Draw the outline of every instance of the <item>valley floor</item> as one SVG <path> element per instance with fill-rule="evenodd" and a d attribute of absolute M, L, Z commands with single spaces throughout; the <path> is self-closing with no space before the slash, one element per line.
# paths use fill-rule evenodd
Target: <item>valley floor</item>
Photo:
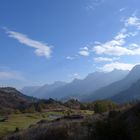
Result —
<path fill-rule="evenodd" d="M 34 125 L 38 122 L 42 120 L 51 121 L 55 119 L 60 118 L 65 115 L 64 112 L 60 112 L 48 111 L 49 112 L 44 112 L 38 113 L 40 112 L 34 113 L 27 113 L 13 114 L 9 115 L 5 121 L 0 122 L 0 138 L 1 138 L 9 134 L 12 134 L 17 131 L 21 131 Z M 78 113 L 84 115 L 92 115 L 94 112 L 93 111 L 83 110 L 79 110 Z M 75 112 L 77 112 L 76 110 Z"/>

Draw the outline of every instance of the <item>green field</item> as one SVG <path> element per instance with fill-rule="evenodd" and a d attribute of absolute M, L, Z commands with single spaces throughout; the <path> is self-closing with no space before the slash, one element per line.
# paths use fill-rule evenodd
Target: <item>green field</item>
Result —
<path fill-rule="evenodd" d="M 41 120 L 46 120 L 50 121 L 52 119 L 48 117 L 52 115 L 64 115 L 63 112 L 44 112 L 42 113 L 31 113 L 17 114 L 13 114 L 8 116 L 8 120 L 4 121 L 5 122 L 0 122 L 0 138 L 2 138 L 2 137 L 7 135 L 8 134 L 13 133 L 16 129 L 17 127 L 20 131 L 21 130 L 28 128 L 31 125 L 35 124 Z M 84 111 L 79 111 L 78 113 L 85 115 L 92 115 L 93 113 L 93 111 L 89 111 L 85 110 L 86 111 L 82 110 Z M 74 111 L 76 112 L 78 111 Z"/>
<path fill-rule="evenodd" d="M 59 115 L 63 113 L 60 112 L 48 112 L 44 113 L 31 113 L 19 114 L 15 114 L 9 115 L 8 120 L 7 120 L 4 122 L 0 122 L 0 138 L 8 134 L 12 133 L 17 129 L 15 128 L 19 128 L 19 130 L 22 130 L 28 128 L 30 125 L 35 124 L 39 121 L 43 119 L 49 120 L 48 116 L 51 115 Z"/>

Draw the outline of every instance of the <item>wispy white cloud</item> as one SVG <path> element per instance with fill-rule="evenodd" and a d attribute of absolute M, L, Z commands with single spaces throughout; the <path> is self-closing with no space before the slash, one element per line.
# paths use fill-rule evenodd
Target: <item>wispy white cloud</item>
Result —
<path fill-rule="evenodd" d="M 44 56 L 48 58 L 50 57 L 52 52 L 51 47 L 52 46 L 49 46 L 46 44 L 39 41 L 34 40 L 29 38 L 28 36 L 18 32 L 13 31 L 6 29 L 6 34 L 7 32 L 8 36 L 17 40 L 21 43 L 26 45 L 27 46 L 34 48 L 35 50 L 36 55 L 40 56 Z"/>
<path fill-rule="evenodd" d="M 111 40 L 104 43 L 99 43 L 94 46 L 93 51 L 97 54 L 101 55 L 102 54 L 118 56 L 125 55 L 140 55 L 140 46 L 138 44 L 134 44 L 137 45 L 137 48 L 134 48 L 130 47 L 130 45 L 131 44 L 127 45 L 129 47 L 126 47 L 126 42 L 126 38 L 131 37 L 133 37 L 137 35 L 139 31 L 138 31 L 140 28 L 140 19 L 136 17 L 130 17 L 125 21 L 124 26 L 124 28 Z M 129 32 L 127 28 L 128 27 L 130 26 L 135 26 L 137 28 L 136 31 L 133 32 Z M 133 44 L 135 43 L 130 43 L 132 44 Z"/>
<path fill-rule="evenodd" d="M 76 79 L 74 78 L 80 79 L 81 77 L 79 73 L 72 73 L 74 74 L 70 74 L 67 76 L 71 78 L 72 79 Z"/>
<path fill-rule="evenodd" d="M 129 44 L 128 48 L 131 49 L 138 49 L 139 47 L 139 45 L 135 43 L 131 43 L 133 44 Z"/>
<path fill-rule="evenodd" d="M 140 30 L 140 19 L 139 18 L 135 16 L 133 16 L 129 17 L 129 18 L 125 20 L 125 25 L 126 27 L 131 26 L 133 26 L 137 27 L 138 30 Z"/>
<path fill-rule="evenodd" d="M 128 8 L 124 7 L 122 8 L 121 9 L 120 7 L 119 12 L 122 12 L 126 10 Z"/>
<path fill-rule="evenodd" d="M 111 62 L 113 63 L 106 64 L 103 66 L 97 69 L 100 69 L 98 70 L 109 72 L 115 69 L 122 70 L 131 70 L 136 64 L 123 63 L 117 62 Z"/>
<path fill-rule="evenodd" d="M 127 39 L 131 37 L 132 38 L 139 34 L 140 30 L 140 20 L 139 18 L 135 16 L 132 16 L 130 17 L 124 21 L 124 28 L 122 28 L 120 32 L 115 36 L 114 36 L 112 40 L 107 41 L 103 43 L 99 42 L 96 42 L 93 48 L 93 52 L 94 52 L 99 55 L 104 55 L 102 54 L 109 56 L 114 56 L 131 55 L 140 55 L 140 45 L 137 44 L 133 42 L 129 41 L 129 43 L 128 44 Z M 116 59 L 112 60 L 116 57 L 109 58 L 111 57 L 98 57 L 94 59 L 97 62 L 103 62 L 101 61 L 107 62 L 111 62 L 106 64 L 101 67 L 97 68 L 98 69 L 102 71 L 107 71 L 107 72 L 111 71 L 115 69 L 124 70 L 131 70 L 136 64 L 125 63 L 121 62 L 117 62 L 117 59 L 115 60 Z M 132 31 L 131 33 L 131 29 L 128 28 L 132 26 L 134 27 L 133 33 Z"/>
<path fill-rule="evenodd" d="M 88 47 L 84 47 L 79 49 L 84 50 L 88 51 L 90 49 Z"/>
<path fill-rule="evenodd" d="M 79 55 L 84 56 L 89 56 L 90 54 L 90 49 L 89 51 L 88 47 L 84 47 L 79 49 L 81 50 L 77 53 L 79 53 Z"/>
<path fill-rule="evenodd" d="M 111 62 L 121 59 L 119 57 L 115 57 L 111 58 L 107 57 L 98 57 L 94 58 L 94 61 L 97 62 Z"/>
<path fill-rule="evenodd" d="M 128 55 L 132 53 L 131 50 L 126 49 L 128 48 L 125 48 L 121 46 L 125 44 L 125 40 L 123 39 L 127 36 L 121 33 L 116 36 L 115 37 L 113 40 L 109 41 L 106 42 L 98 45 L 94 46 L 93 50 L 96 54 L 100 54 L 115 55 L 120 56 L 126 54 Z"/>
<path fill-rule="evenodd" d="M 89 1 L 86 6 L 86 8 L 85 6 L 86 10 L 94 10 L 106 0 L 89 0 Z"/>
<path fill-rule="evenodd" d="M 89 52 L 84 50 L 80 50 L 82 51 L 79 51 L 79 54 L 82 56 L 89 56 Z"/>
<path fill-rule="evenodd" d="M 74 57 L 68 56 L 67 55 L 66 59 L 71 60 L 76 59 Z"/>

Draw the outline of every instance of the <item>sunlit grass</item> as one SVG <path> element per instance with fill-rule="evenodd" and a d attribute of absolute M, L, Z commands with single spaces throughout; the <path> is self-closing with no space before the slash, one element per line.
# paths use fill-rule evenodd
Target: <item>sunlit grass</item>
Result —
<path fill-rule="evenodd" d="M 39 121 L 43 119 L 49 120 L 48 116 L 51 115 L 55 114 L 58 115 L 63 114 L 60 112 L 47 112 L 45 113 L 31 113 L 19 114 L 15 114 L 9 115 L 8 120 L 4 122 L 0 122 L 0 137 L 2 137 L 10 133 L 13 133 L 17 127 L 18 128 L 20 129 L 18 130 L 22 130 L 27 128 L 31 125 L 35 124 Z"/>
<path fill-rule="evenodd" d="M 20 131 L 21 130 L 28 128 L 31 125 L 33 125 L 37 123 L 38 122 L 43 119 L 44 120 L 52 120 L 52 119 L 48 117 L 51 115 L 65 115 L 65 113 L 63 112 L 57 112 L 49 111 L 51 112 L 36 113 L 32 113 L 16 114 L 12 114 L 8 116 L 8 120 L 4 121 L 5 122 L 0 122 L 0 138 L 7 135 L 7 134 L 14 133 L 17 127 Z M 75 115 L 75 113 L 85 115 L 93 115 L 94 112 L 93 111 L 85 110 L 74 110 L 74 112 L 72 114 L 74 113 Z"/>

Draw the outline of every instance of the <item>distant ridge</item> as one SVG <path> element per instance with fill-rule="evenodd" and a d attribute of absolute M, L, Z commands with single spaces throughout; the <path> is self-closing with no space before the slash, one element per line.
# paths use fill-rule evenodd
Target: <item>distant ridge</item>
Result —
<path fill-rule="evenodd" d="M 134 83 L 127 89 L 123 91 L 122 91 L 116 95 L 112 97 L 111 96 L 111 100 L 112 100 L 118 103 L 124 103 L 136 101 L 140 101 L 140 80 L 138 80 L 138 81 Z"/>
<path fill-rule="evenodd" d="M 37 86 L 25 87 L 20 91 L 22 92 L 27 95 L 28 95 L 39 98 L 44 99 L 45 99 L 49 98 L 47 99 L 51 98 L 51 93 L 56 89 L 60 87 L 65 85 L 67 83 L 65 82 L 57 81 L 52 84 L 46 84 L 42 86 Z"/>
<path fill-rule="evenodd" d="M 40 98 L 50 98 L 59 99 L 63 99 L 68 98 L 66 99 L 73 97 L 71 98 L 76 98 L 80 99 L 86 97 L 87 94 L 95 91 L 116 81 L 120 80 L 126 76 L 129 72 L 130 71 L 115 70 L 111 72 L 95 72 L 90 74 L 85 78 L 81 80 L 82 79 L 75 79 L 71 82 L 70 83 L 60 82 L 58 81 L 53 84 L 49 85 L 47 84 L 39 88 L 34 92 L 33 93 L 32 91 L 32 95 L 33 96 Z M 23 93 L 28 95 L 31 95 L 26 93 L 28 93 L 29 92 L 22 90 Z"/>
<path fill-rule="evenodd" d="M 130 87 L 131 87 L 133 83 L 137 82 L 140 78 L 140 65 L 137 65 L 134 67 L 133 68 L 126 77 L 119 81 L 113 83 L 94 92 L 88 96 L 86 100 L 89 101 L 93 100 L 102 99 L 110 98 L 118 94 L 122 91 L 126 90 Z"/>

